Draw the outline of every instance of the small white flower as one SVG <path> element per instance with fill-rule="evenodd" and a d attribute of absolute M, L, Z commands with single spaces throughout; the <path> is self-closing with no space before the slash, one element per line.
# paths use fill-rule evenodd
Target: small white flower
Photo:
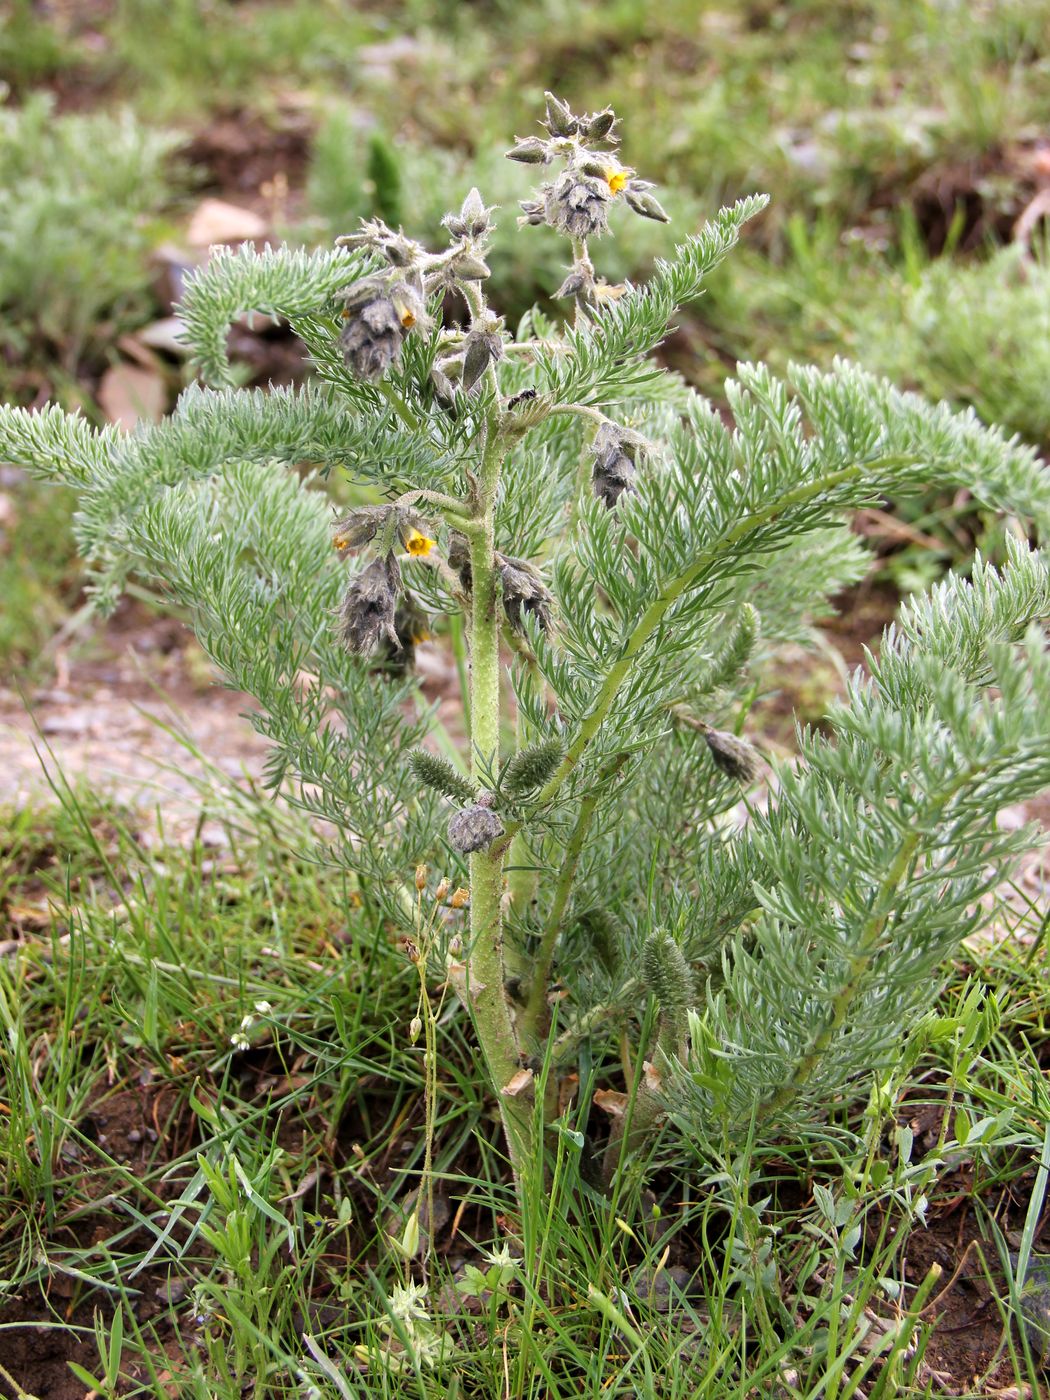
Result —
<path fill-rule="evenodd" d="M 429 1314 L 422 1300 L 426 1298 L 426 1290 L 420 1285 L 410 1283 L 404 1287 L 396 1286 L 389 1297 L 390 1310 L 394 1317 L 406 1322 L 417 1320 L 429 1320 Z"/>
<path fill-rule="evenodd" d="M 230 1043 L 236 1050 L 245 1050 L 250 1048 L 250 1040 L 241 1030 L 230 1037 Z"/>
<path fill-rule="evenodd" d="M 272 1013 L 273 1009 L 272 1005 L 268 1001 L 262 1000 L 254 1003 L 254 1010 L 261 1015 L 266 1015 Z"/>

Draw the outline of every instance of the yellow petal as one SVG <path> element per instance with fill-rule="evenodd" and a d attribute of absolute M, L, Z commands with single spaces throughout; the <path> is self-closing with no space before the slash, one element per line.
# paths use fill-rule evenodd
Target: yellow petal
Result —
<path fill-rule="evenodd" d="M 629 177 L 626 171 L 612 170 L 607 173 L 606 180 L 613 195 L 620 193 L 626 185 Z"/>
<path fill-rule="evenodd" d="M 416 530 L 412 530 L 405 542 L 405 546 L 408 553 L 414 556 L 426 556 L 437 543 Z"/>

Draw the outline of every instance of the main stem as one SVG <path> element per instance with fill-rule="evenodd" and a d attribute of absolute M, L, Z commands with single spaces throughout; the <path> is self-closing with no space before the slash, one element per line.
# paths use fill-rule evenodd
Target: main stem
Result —
<path fill-rule="evenodd" d="M 497 1096 L 515 1182 L 519 1186 L 534 1155 L 535 1137 L 531 1086 L 517 1093 L 506 1092 L 521 1069 L 519 1040 L 505 989 L 502 906 L 506 841 L 498 841 L 494 846 L 470 855 L 470 947 L 468 997 L 478 1040 Z M 503 450 L 493 421 L 489 423 L 480 471 L 477 514 L 469 537 L 472 578 L 472 600 L 470 618 L 470 695 L 473 774 L 480 779 L 483 765 L 498 765 L 500 729 L 499 597 L 494 554 L 494 510 Z"/>

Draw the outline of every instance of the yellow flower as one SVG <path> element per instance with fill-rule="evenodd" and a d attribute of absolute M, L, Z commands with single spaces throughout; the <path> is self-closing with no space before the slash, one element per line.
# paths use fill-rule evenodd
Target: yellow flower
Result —
<path fill-rule="evenodd" d="M 333 539 L 334 547 L 341 552 L 346 550 L 349 546 L 349 540 L 347 537 L 340 535 L 336 535 Z"/>
<path fill-rule="evenodd" d="M 437 542 L 427 537 L 417 530 L 413 529 L 405 541 L 405 547 L 408 553 L 413 556 L 427 556 Z"/>
<path fill-rule="evenodd" d="M 629 172 L 617 169 L 611 169 L 606 174 L 606 179 L 611 192 L 614 196 L 618 194 L 624 189 L 628 182 L 629 178 Z"/>

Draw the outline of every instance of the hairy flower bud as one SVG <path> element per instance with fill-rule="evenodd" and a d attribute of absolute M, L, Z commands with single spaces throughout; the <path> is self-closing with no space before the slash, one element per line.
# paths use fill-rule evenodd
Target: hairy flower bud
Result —
<path fill-rule="evenodd" d="M 658 930 L 648 935 L 643 947 L 642 964 L 644 980 L 660 1006 L 661 1016 L 676 1041 L 683 1037 L 687 1014 L 695 999 L 693 976 L 687 960 L 677 942 L 668 933 Z"/>
<path fill-rule="evenodd" d="M 756 778 L 760 765 L 758 755 L 751 744 L 727 732 L 711 728 L 705 732 L 705 739 L 716 767 L 726 775 L 742 783 L 749 783 Z"/>
<path fill-rule="evenodd" d="M 342 603 L 339 616 L 340 634 L 348 649 L 359 654 L 369 654 L 383 638 L 397 650 L 402 648 L 395 627 L 395 608 L 401 585 L 400 571 L 394 556 L 390 555 L 377 559 L 352 579 Z"/>
<path fill-rule="evenodd" d="M 579 119 L 581 135 L 588 140 L 614 140 L 611 134 L 616 120 L 613 109 L 607 108 L 600 112 L 588 115 Z"/>
<path fill-rule="evenodd" d="M 487 264 L 479 257 L 464 254 L 455 258 L 451 266 L 451 271 L 456 279 L 469 282 L 485 280 L 491 275 L 491 271 Z"/>
<path fill-rule="evenodd" d="M 577 130 L 578 124 L 569 107 L 549 91 L 545 93 L 546 105 L 546 120 L 545 125 L 552 136 L 565 137 L 573 135 Z"/>
<path fill-rule="evenodd" d="M 504 609 L 509 623 L 515 631 L 523 632 L 523 616 L 530 613 L 536 618 L 542 630 L 546 631 L 550 624 L 553 598 L 535 567 L 526 561 L 505 556 L 497 553 L 495 557 L 501 580 Z"/>
<path fill-rule="evenodd" d="M 590 946 L 604 969 L 612 975 L 616 972 L 621 962 L 623 953 L 623 935 L 620 927 L 608 910 L 597 907 L 583 912 L 576 921 L 575 929 L 578 936 Z"/>
<path fill-rule="evenodd" d="M 502 785 L 511 796 L 522 797 L 544 785 L 556 770 L 564 755 L 564 746 L 559 739 L 547 739 L 528 746 L 518 751 L 508 763 Z"/>
<path fill-rule="evenodd" d="M 656 199 L 638 186 L 643 182 L 632 182 L 627 183 L 624 193 L 625 200 L 630 208 L 636 213 L 642 216 L 656 221 L 665 223 L 670 222 L 670 217 Z"/>
<path fill-rule="evenodd" d="M 408 761 L 413 774 L 421 785 L 432 788 L 450 799 L 463 804 L 475 803 L 476 791 L 474 784 L 457 771 L 448 761 L 423 749 L 416 749 L 409 754 Z"/>
<path fill-rule="evenodd" d="M 584 175 L 575 169 L 569 168 L 562 172 L 555 181 L 544 189 L 544 220 L 551 226 L 572 237 L 584 239 L 601 236 L 608 229 L 607 208 L 612 195 L 608 182 L 600 177 Z"/>
<path fill-rule="evenodd" d="M 518 140 L 513 148 L 505 153 L 507 158 L 524 164 L 536 164 L 547 163 L 550 159 L 550 150 L 546 142 L 537 137 L 529 137 Z"/>
<path fill-rule="evenodd" d="M 336 520 L 333 525 L 333 544 L 341 552 L 360 548 L 371 541 L 386 522 L 391 508 L 388 506 L 358 507 Z"/>
<path fill-rule="evenodd" d="M 602 423 L 590 447 L 594 456 L 592 472 L 592 483 L 595 494 L 611 510 L 625 491 L 633 490 L 636 477 L 635 459 L 637 447 L 631 435 L 611 423 Z"/>
<path fill-rule="evenodd" d="M 504 352 L 502 337 L 497 330 L 479 329 L 470 331 L 465 342 L 462 380 L 464 388 L 469 391 L 477 384 L 490 364 L 494 364 L 502 358 Z"/>
<path fill-rule="evenodd" d="M 452 815 L 448 824 L 448 838 L 451 846 L 464 855 L 484 849 L 505 832 L 499 817 L 490 807 L 476 803 Z"/>
<path fill-rule="evenodd" d="M 523 215 L 518 220 L 519 226 L 538 226 L 546 223 L 545 206 L 543 202 L 535 200 L 524 200 L 519 202 L 519 206 L 523 211 Z"/>

